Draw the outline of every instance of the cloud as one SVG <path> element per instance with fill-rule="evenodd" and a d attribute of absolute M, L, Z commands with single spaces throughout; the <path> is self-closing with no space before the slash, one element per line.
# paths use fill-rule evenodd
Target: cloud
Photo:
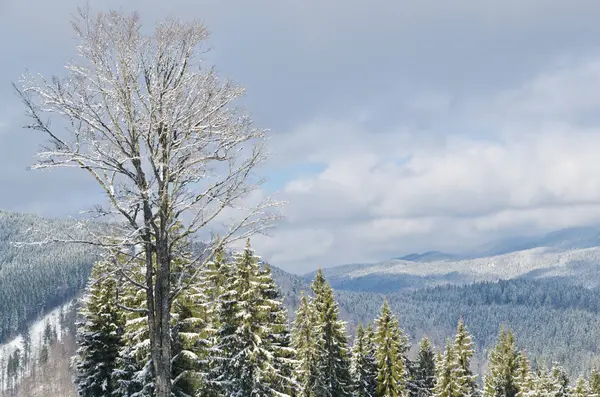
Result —
<path fill-rule="evenodd" d="M 600 222 L 600 181 L 597 170 L 597 157 L 600 150 L 600 120 L 587 119 L 581 123 L 583 116 L 600 107 L 600 95 L 594 88 L 600 85 L 599 58 L 585 58 L 539 74 L 516 88 L 498 91 L 486 98 L 449 99 L 447 95 L 427 94 L 406 105 L 409 115 L 424 111 L 437 114 L 437 145 L 419 139 L 418 132 L 400 124 L 396 132 L 389 130 L 378 134 L 368 129 L 357 128 L 353 117 L 345 129 L 343 122 L 310 123 L 293 134 L 290 147 L 297 147 L 294 138 L 324 136 L 313 149 L 301 147 L 305 158 L 324 162 L 323 171 L 290 181 L 284 191 L 289 204 L 281 235 L 275 234 L 270 243 L 257 242 L 267 255 L 279 245 L 289 247 L 295 231 L 317 226 L 332 233 L 331 249 L 315 260 L 299 255 L 280 256 L 283 265 L 293 269 L 307 269 L 358 260 L 382 260 L 399 254 L 425 249 L 462 250 L 497 237 L 539 233 L 566 227 Z M 448 119 L 462 132 L 443 135 L 443 123 Z M 447 111 L 452 102 L 453 112 Z"/>
<path fill-rule="evenodd" d="M 424 249 L 460 250 L 502 235 L 517 235 L 595 221 L 600 188 L 595 175 L 599 131 L 600 35 L 600 3 L 595 0 L 461 0 L 446 4 L 431 0 L 405 3 L 389 0 L 330 2 L 311 0 L 254 1 L 176 0 L 169 2 L 133 0 L 122 6 L 117 0 L 91 1 L 94 9 L 138 9 L 147 27 L 167 15 L 202 19 L 212 31 L 208 60 L 215 63 L 219 72 L 249 88 L 243 103 L 253 113 L 257 126 L 272 128 L 272 158 L 262 170 L 272 178 L 268 190 L 279 188 L 290 204 L 283 209 L 287 217 L 270 238 L 257 237 L 255 244 L 261 255 L 275 264 L 297 272 L 340 263 L 377 260 Z M 43 173 L 25 171 L 42 141 L 39 135 L 21 131 L 22 111 L 9 86 L 26 68 L 47 75 L 62 73 L 62 65 L 74 55 L 75 42 L 68 22 L 79 1 L 72 0 L 50 5 L 40 0 L 25 2 L 6 0 L 0 3 L 0 34 L 4 38 L 0 71 L 6 82 L 0 86 L 0 141 L 0 187 L 0 208 L 61 215 L 85 207 L 101 198 L 84 175 L 66 172 Z"/>

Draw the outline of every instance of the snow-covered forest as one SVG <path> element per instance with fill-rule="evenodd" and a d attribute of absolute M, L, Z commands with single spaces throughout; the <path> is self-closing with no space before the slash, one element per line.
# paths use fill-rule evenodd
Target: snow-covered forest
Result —
<path fill-rule="evenodd" d="M 262 261 L 249 244 L 254 237 L 265 232 L 282 217 L 279 209 L 284 203 L 271 196 L 258 172 L 268 156 L 268 130 L 257 127 L 239 103 L 245 89 L 217 75 L 216 69 L 200 60 L 210 31 L 201 23 L 165 18 L 152 32 L 142 28 L 139 15 L 117 12 L 97 13 L 82 7 L 73 19 L 78 59 L 66 65 L 61 77 L 48 78 L 28 73 L 13 87 L 29 118 L 25 128 L 44 135 L 48 142 L 40 149 L 34 169 L 68 168 L 88 177 L 103 197 L 77 220 L 64 221 L 0 212 L 0 340 L 6 344 L 0 351 L 0 394 L 8 396 L 233 397 L 600 397 L 598 343 L 600 339 L 600 291 L 593 285 L 580 283 L 594 268 L 597 248 L 563 256 L 564 271 L 554 279 L 519 278 L 551 267 L 557 259 L 541 248 L 500 258 L 450 262 L 440 261 L 426 269 L 423 263 L 401 260 L 373 267 L 358 265 L 349 274 L 337 269 L 336 291 L 321 269 L 308 278 L 291 275 Z M 571 261 L 586 271 L 572 275 Z M 48 312 L 74 299 L 73 304 Z M 305 249 L 299 240 L 294 249 Z"/>
<path fill-rule="evenodd" d="M 186 293 L 179 296 L 173 305 L 171 331 L 175 348 L 173 352 L 173 394 L 180 396 L 425 396 L 448 397 L 481 395 L 486 396 L 594 396 L 600 392 L 600 375 L 595 368 L 589 368 L 579 376 L 571 376 L 559 363 L 530 359 L 525 349 L 520 349 L 511 330 L 501 328 L 494 347 L 490 349 L 484 375 L 479 377 L 472 361 L 477 352 L 467 325 L 460 318 L 453 336 L 437 347 L 426 336 L 412 342 L 385 300 L 373 322 L 358 325 L 353 335 L 349 334 L 333 291 L 320 271 L 312 281 L 309 292 L 301 294 L 296 313 L 287 313 L 279 287 L 275 283 L 269 265 L 262 262 L 248 244 L 246 249 L 231 256 L 222 252 L 208 265 Z M 67 305 L 36 324 L 29 336 L 18 338 L 4 348 L 3 394 L 9 396 L 39 396 L 48 394 L 68 396 L 152 396 L 154 387 L 149 351 L 148 323 L 138 309 L 144 308 L 144 300 L 134 285 L 114 272 L 114 263 L 102 261 L 96 263 L 84 295 L 79 301 L 79 317 L 75 320 L 75 305 Z"/>

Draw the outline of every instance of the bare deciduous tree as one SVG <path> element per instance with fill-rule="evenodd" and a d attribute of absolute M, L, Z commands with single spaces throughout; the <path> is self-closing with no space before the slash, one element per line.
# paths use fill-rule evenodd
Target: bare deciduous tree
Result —
<path fill-rule="evenodd" d="M 243 89 L 228 81 L 220 81 L 213 68 L 202 68 L 196 56 L 209 31 L 201 24 L 170 19 L 158 24 L 153 34 L 143 34 L 138 16 L 112 12 L 94 15 L 88 10 L 81 10 L 72 25 L 80 41 L 78 48 L 80 62 L 68 64 L 66 77 L 48 79 L 26 75 L 16 89 L 32 122 L 25 127 L 44 132 L 49 138 L 49 144 L 40 151 L 36 168 L 73 167 L 84 170 L 98 183 L 108 200 L 108 205 L 95 207 L 91 213 L 113 220 L 102 233 L 95 231 L 87 237 L 74 239 L 53 237 L 47 240 L 87 243 L 129 255 L 133 264 L 141 258 L 145 265 L 145 284 L 135 284 L 146 291 L 148 323 L 150 328 L 151 356 L 155 373 L 156 396 L 170 397 L 171 381 L 170 305 L 173 299 L 186 285 L 189 275 L 197 273 L 218 247 L 263 231 L 278 217 L 273 209 L 279 203 L 268 198 L 249 208 L 241 202 L 262 183 L 253 176 L 253 170 L 266 159 L 265 131 L 253 128 L 249 117 L 231 103 L 242 95 Z M 219 230 L 220 238 L 212 237 L 204 250 L 179 276 L 172 274 L 171 262 L 180 249 L 188 249 L 183 242 L 192 241 L 201 233 L 215 230 L 216 225 L 225 226 Z M 133 283 L 128 273 L 131 269 L 124 265 L 119 271 Z M 51 125 L 47 120 L 59 120 L 59 126 Z M 235 212 L 227 221 L 221 218 Z"/>

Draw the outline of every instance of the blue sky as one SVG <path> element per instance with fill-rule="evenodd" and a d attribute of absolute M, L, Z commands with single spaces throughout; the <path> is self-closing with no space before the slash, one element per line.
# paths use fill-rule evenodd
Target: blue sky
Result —
<path fill-rule="evenodd" d="M 459 251 L 501 237 L 534 234 L 566 227 L 600 222 L 600 38 L 600 2 L 593 0 L 472 0 L 401 2 L 390 0 L 303 1 L 131 0 L 122 9 L 137 9 L 148 26 L 168 15 L 202 20 L 212 31 L 208 61 L 215 64 L 219 73 L 247 87 L 244 103 L 259 127 L 270 128 L 272 157 L 261 170 L 269 179 L 264 194 L 277 189 L 288 203 L 283 210 L 285 218 L 269 237 L 257 237 L 253 242 L 259 253 L 273 264 L 298 273 L 343 263 L 381 260 L 416 251 L 433 250 Z M 99 201 L 94 185 L 78 172 L 27 172 L 42 137 L 19 128 L 24 123 L 23 110 L 9 87 L 27 69 L 47 75 L 61 73 L 62 65 L 73 56 L 75 43 L 68 21 L 79 2 L 68 0 L 58 2 L 2 0 L 0 6 L 1 51 L 0 80 L 0 209 L 64 216 Z M 89 1 L 96 10 L 122 6 L 115 0 Z"/>

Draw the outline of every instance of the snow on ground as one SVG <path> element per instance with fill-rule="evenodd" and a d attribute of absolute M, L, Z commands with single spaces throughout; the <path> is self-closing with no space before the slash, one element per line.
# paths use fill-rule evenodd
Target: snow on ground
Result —
<path fill-rule="evenodd" d="M 50 325 L 56 329 L 57 337 L 60 338 L 61 334 L 61 328 L 59 318 L 61 310 L 67 311 L 75 301 L 71 300 L 63 305 L 56 308 L 51 311 L 32 324 L 29 329 L 32 341 L 31 352 L 32 357 L 37 357 L 43 341 L 44 331 L 46 323 L 50 323 Z M 21 335 L 19 335 L 6 344 L 0 344 L 0 371 L 6 371 L 6 366 L 9 355 L 13 354 L 16 349 L 23 351 L 23 339 Z M 0 385 L 1 390 L 5 390 L 5 385 Z"/>
<path fill-rule="evenodd" d="M 475 281 L 491 280 L 501 278 L 514 278 L 535 270 L 546 269 L 568 274 L 570 264 L 577 263 L 600 263 L 600 247 L 559 251 L 544 246 L 532 249 L 514 252 L 502 255 L 464 260 L 450 261 L 415 262 L 400 260 L 388 261 L 368 266 L 346 273 L 348 278 L 358 278 L 376 274 L 404 274 L 428 276 L 448 274 L 454 272 L 470 276 Z"/>

